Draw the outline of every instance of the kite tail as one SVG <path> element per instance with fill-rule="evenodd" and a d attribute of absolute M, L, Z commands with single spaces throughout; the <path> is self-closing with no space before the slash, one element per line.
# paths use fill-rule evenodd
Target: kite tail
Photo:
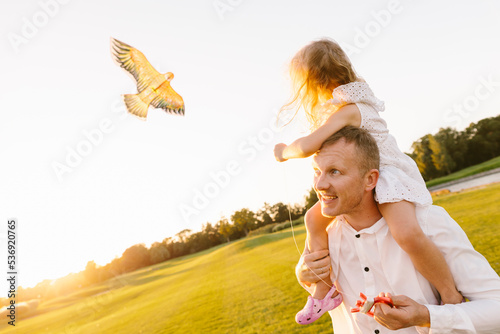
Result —
<path fill-rule="evenodd" d="M 129 112 L 134 115 L 144 120 L 146 119 L 149 105 L 141 100 L 138 94 L 125 94 L 123 96 L 126 107 L 128 111 Z"/>

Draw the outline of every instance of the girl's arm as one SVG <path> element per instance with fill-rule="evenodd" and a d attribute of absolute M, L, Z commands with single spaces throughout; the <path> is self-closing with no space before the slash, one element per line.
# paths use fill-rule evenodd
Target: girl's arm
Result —
<path fill-rule="evenodd" d="M 361 123 L 361 117 L 358 107 L 354 104 L 349 104 L 340 108 L 329 117 L 324 124 L 307 136 L 299 138 L 289 145 L 281 144 L 276 144 L 274 151 L 276 159 L 281 162 L 294 158 L 304 158 L 309 156 L 318 151 L 325 140 L 332 135 L 344 127 L 350 125 L 359 127 Z"/>

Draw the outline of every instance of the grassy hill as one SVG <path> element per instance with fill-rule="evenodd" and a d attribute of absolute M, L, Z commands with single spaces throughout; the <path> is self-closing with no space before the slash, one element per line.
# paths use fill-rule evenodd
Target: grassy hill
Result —
<path fill-rule="evenodd" d="M 308 333 L 331 332 L 331 319 L 326 315 L 311 326 L 300 326 L 295 323 L 294 316 L 306 300 L 307 293 L 297 284 L 294 274 L 294 267 L 299 257 L 290 229 L 279 232 L 243 239 L 189 256 L 169 261 L 86 288 L 71 295 L 41 303 L 36 316 L 18 321 L 15 330 L 6 327 L 6 320 L 1 321 L 0 333 L 117 333 Z M 496 271 L 500 274 L 500 207 L 500 183 L 484 188 L 441 196 L 435 199 L 435 203 L 444 207 L 465 230 L 476 249 L 484 254 Z M 303 225 L 295 229 L 296 240 L 302 251 L 305 238 L 305 231 Z"/>
<path fill-rule="evenodd" d="M 429 188 L 448 182 L 457 180 L 480 173 L 492 170 L 500 167 L 500 156 L 476 165 L 465 168 L 461 170 L 442 177 L 431 180 L 426 182 L 427 187 Z"/>

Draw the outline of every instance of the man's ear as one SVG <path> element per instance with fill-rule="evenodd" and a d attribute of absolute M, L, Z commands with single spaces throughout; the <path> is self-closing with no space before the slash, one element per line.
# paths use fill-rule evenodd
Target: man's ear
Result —
<path fill-rule="evenodd" d="M 370 169 L 365 175 L 365 189 L 368 191 L 372 191 L 375 187 L 377 183 L 379 176 L 379 171 L 376 169 Z"/>

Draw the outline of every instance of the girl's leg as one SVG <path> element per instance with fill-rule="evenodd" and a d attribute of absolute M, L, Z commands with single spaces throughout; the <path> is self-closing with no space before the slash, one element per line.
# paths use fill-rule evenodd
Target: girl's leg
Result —
<path fill-rule="evenodd" d="M 398 244 L 410 257 L 415 267 L 431 284 L 435 286 L 441 296 L 442 302 L 446 304 L 456 304 L 461 302 L 463 297 L 457 290 L 450 270 L 442 254 L 435 244 L 424 234 L 417 220 L 416 215 L 415 206 L 412 202 L 402 201 L 400 202 L 379 204 L 379 208 L 389 227 L 392 235 Z"/>
<path fill-rule="evenodd" d="M 310 252 L 313 252 L 328 249 L 328 236 L 326 230 L 327 226 L 332 222 L 332 218 L 324 217 L 321 212 L 321 204 L 318 202 L 305 213 L 305 223 L 307 230 L 307 244 Z M 333 286 L 330 276 L 322 281 L 318 281 L 315 285 L 314 293 L 311 295 L 317 299 L 323 299 Z M 337 292 L 332 296 L 336 296 L 339 293 Z"/>
<path fill-rule="evenodd" d="M 339 306 L 342 301 L 342 296 L 335 289 L 329 275 L 326 279 L 320 280 L 314 284 L 314 290 L 312 296 L 308 296 L 307 302 L 303 308 L 296 315 L 295 319 L 298 324 L 307 325 L 317 320 L 325 313 Z M 318 201 L 312 208 L 308 210 L 305 216 L 305 223 L 307 230 L 307 243 L 308 249 L 312 252 L 328 249 L 328 239 L 326 227 L 331 223 L 332 219 L 323 216 L 321 212 L 321 207 Z"/>

